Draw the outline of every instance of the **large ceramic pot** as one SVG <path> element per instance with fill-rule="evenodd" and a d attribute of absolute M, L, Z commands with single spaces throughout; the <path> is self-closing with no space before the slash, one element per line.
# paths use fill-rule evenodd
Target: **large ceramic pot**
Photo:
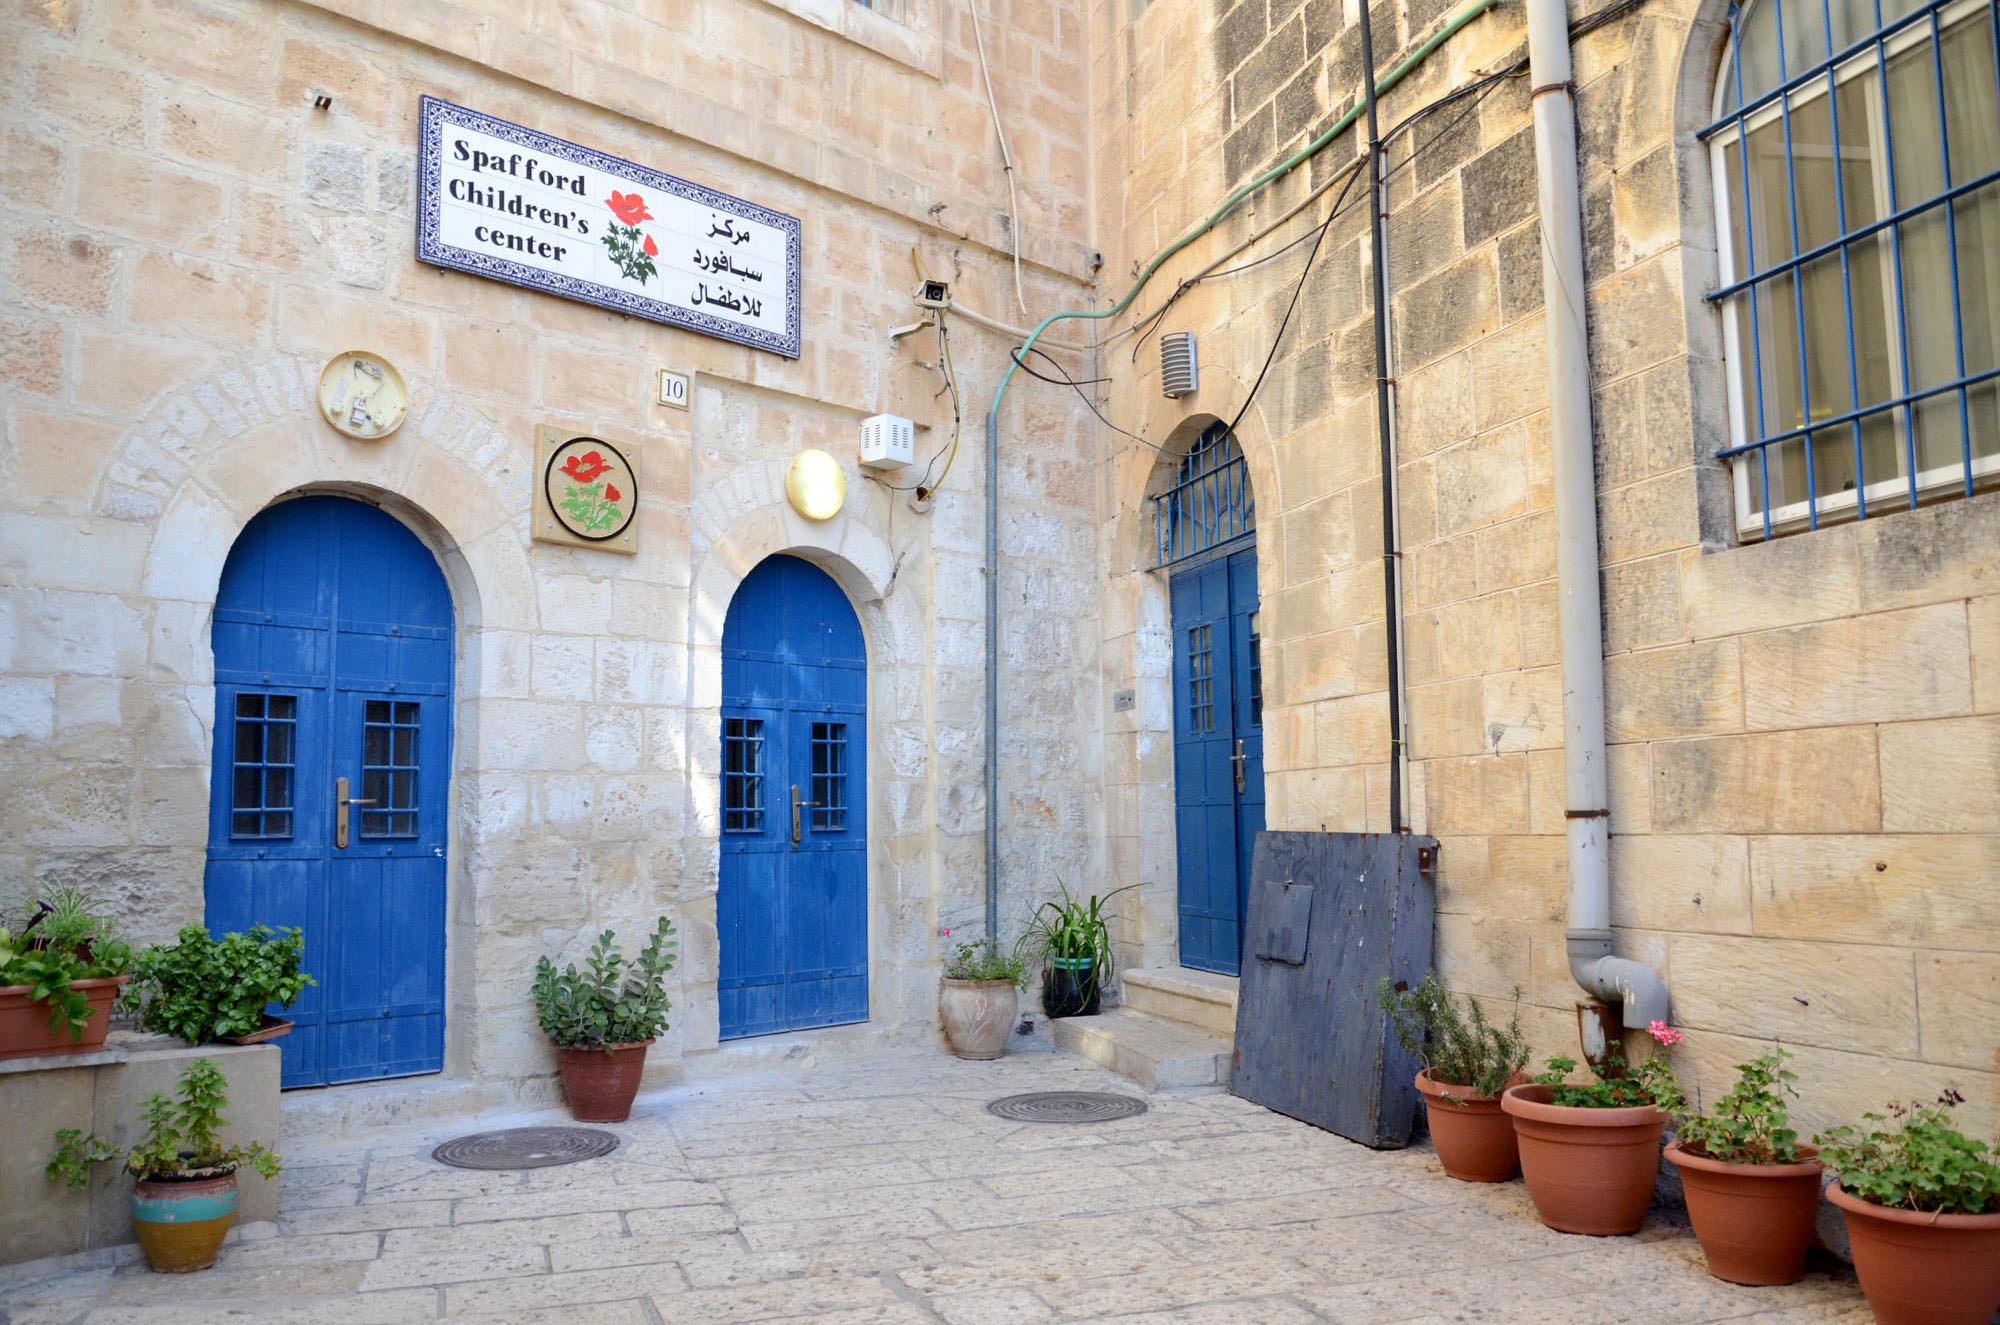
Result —
<path fill-rule="evenodd" d="M 1558 1231 L 1598 1236 L 1624 1235 L 1639 1231 L 1654 1191 L 1665 1115 L 1655 1106 L 1616 1108 L 1565 1107 L 1552 1104 L 1552 1087 L 1526 1083 L 1504 1091 L 1501 1105 L 1514 1122 L 1526 1184 L 1542 1223 Z"/>
<path fill-rule="evenodd" d="M 1471 1087 L 1440 1082 L 1428 1067 L 1417 1074 L 1415 1085 L 1425 1100 L 1429 1129 L 1438 1158 L 1449 1177 L 1472 1182 L 1505 1182 L 1520 1173 L 1520 1157 L 1513 1121 L 1502 1109 L 1499 1096 L 1478 1095 Z M 1515 1082 L 1526 1081 L 1525 1075 L 1516 1073 Z"/>
<path fill-rule="evenodd" d="M 1690 1219 L 1712 1275 L 1730 1282 L 1754 1286 L 1784 1285 L 1798 1281 L 1812 1240 L 1824 1171 L 1812 1147 L 1801 1147 L 1802 1161 L 1789 1164 L 1726 1163 L 1689 1152 L 1677 1141 L 1667 1146 L 1665 1157 L 1679 1168 Z"/>
<path fill-rule="evenodd" d="M 1827 1189 L 1827 1197 L 1844 1212 L 1854 1264 L 1868 1303 L 1879 1325 L 1987 1325 L 2000 1305 L 2000 1214 L 1929 1214 L 1881 1206 L 1852 1195 L 1836 1183 Z"/>
<path fill-rule="evenodd" d="M 1048 1017 L 1093 1016 L 1099 1014 L 1101 990 L 1092 958 L 1049 957 L 1043 993 L 1043 1007 Z"/>
<path fill-rule="evenodd" d="M 1004 1055 L 1018 1012 L 1018 987 L 1012 980 L 966 980 L 945 978 L 941 984 L 940 1011 L 944 1032 L 952 1052 L 963 1060 L 990 1060 Z"/>
<path fill-rule="evenodd" d="M 573 1117 L 580 1122 L 621 1122 L 627 1120 L 643 1074 L 646 1052 L 653 1039 L 594 1048 L 558 1047 L 563 1084 Z"/>
<path fill-rule="evenodd" d="M 129 976 L 74 981 L 71 988 L 85 995 L 91 1012 L 79 1039 L 72 1039 L 67 1028 L 52 1029 L 49 1023 L 50 1004 L 31 1000 L 32 985 L 0 986 L 0 1060 L 89 1050 L 102 1047 L 108 1031 L 112 1006 Z"/>
<path fill-rule="evenodd" d="M 164 1273 L 184 1273 L 206 1269 L 215 1263 L 219 1249 L 238 1212 L 237 1175 L 232 1167 L 222 1171 L 210 1170 L 204 1176 L 181 1179 L 137 1181 L 130 1201 L 134 1232 L 152 1269 Z"/>

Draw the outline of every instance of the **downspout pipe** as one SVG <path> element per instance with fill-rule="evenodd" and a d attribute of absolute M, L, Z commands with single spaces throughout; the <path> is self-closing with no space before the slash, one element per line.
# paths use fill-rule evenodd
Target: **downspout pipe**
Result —
<path fill-rule="evenodd" d="M 1540 224 L 1557 533 L 1557 573 L 1563 702 L 1568 894 L 1567 954 L 1574 979 L 1592 997 L 1621 1007 L 1624 1028 L 1642 1031 L 1652 1020 L 1669 1021 L 1670 1001 L 1665 981 L 1651 966 L 1614 955 L 1611 927 L 1602 612 L 1574 90 L 1566 0 L 1526 0 Z"/>
<path fill-rule="evenodd" d="M 985 455 L 984 552 L 983 569 L 985 639 L 984 680 L 984 742 L 985 912 L 986 934 L 996 945 L 999 940 L 999 858 L 998 835 L 999 814 L 998 573 L 998 449 L 999 421 L 997 403 L 985 416 Z"/>

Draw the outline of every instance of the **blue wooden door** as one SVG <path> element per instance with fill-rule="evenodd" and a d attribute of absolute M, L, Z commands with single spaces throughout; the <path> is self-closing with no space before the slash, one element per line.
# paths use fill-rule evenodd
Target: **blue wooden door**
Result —
<path fill-rule="evenodd" d="M 1249 547 L 1173 574 L 1170 583 L 1173 655 L 1176 839 L 1180 952 L 1183 966 L 1234 975 L 1240 970 L 1242 934 L 1255 838 L 1264 826 L 1261 665 L 1255 550 Z"/>
<path fill-rule="evenodd" d="M 206 924 L 217 935 L 259 923 L 304 929 L 307 970 L 318 982 L 287 1015 L 298 1025 L 282 1040 L 282 1084 L 289 1088 L 439 1071 L 443 1064 L 446 807 L 451 742 L 452 610 L 446 582 L 430 553 L 405 526 L 373 506 L 332 496 L 279 503 L 250 521 L 224 566 L 212 630 L 217 700 L 205 894 Z"/>
<path fill-rule="evenodd" d="M 783 555 L 767 558 L 747 576 L 730 604 L 723 634 L 721 852 L 717 905 L 719 940 L 719 1034 L 724 1040 L 868 1019 L 865 759 L 866 655 L 859 620 L 836 582 L 809 562 Z"/>

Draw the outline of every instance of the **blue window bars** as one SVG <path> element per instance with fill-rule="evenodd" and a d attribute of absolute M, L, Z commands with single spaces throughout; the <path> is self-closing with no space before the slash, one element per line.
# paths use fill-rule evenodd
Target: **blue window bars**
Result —
<path fill-rule="evenodd" d="M 1205 429 L 1178 464 L 1174 483 L 1155 497 L 1156 568 L 1170 566 L 1253 534 L 1255 512 L 1247 468 L 1240 445 L 1226 424 L 1214 422 Z"/>
<path fill-rule="evenodd" d="M 1975 491 L 2000 477 L 2000 35 L 1995 0 L 1749 0 L 1732 11 L 1732 38 L 1718 81 L 1715 122 L 1700 133 L 1710 146 L 1720 220 L 1721 287 L 1709 296 L 1722 310 L 1733 440 L 1717 454 L 1732 463 L 1739 533 L 1761 538 Z"/>

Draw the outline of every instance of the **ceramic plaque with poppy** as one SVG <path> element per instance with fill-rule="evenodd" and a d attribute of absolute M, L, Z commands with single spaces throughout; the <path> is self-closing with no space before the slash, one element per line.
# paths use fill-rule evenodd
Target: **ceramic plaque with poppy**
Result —
<path fill-rule="evenodd" d="M 534 539 L 539 541 L 632 554 L 637 552 L 635 520 L 639 494 L 639 477 L 632 447 L 595 436 L 544 426 L 538 430 L 538 483 L 535 496 Z"/>

